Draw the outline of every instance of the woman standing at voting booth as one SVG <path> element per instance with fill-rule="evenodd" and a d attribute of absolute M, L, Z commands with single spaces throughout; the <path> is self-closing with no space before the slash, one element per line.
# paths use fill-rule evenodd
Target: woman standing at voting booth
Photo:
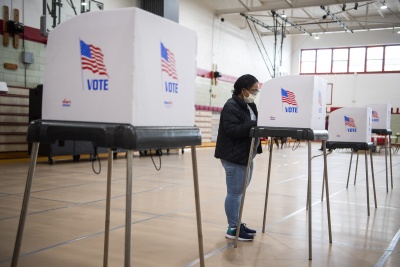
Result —
<path fill-rule="evenodd" d="M 227 195 L 225 199 L 225 210 L 229 227 L 225 236 L 231 239 L 235 239 L 237 226 L 245 178 L 251 143 L 250 132 L 251 128 L 257 125 L 258 112 L 254 101 L 259 91 L 259 84 L 257 79 L 249 73 L 238 78 L 234 85 L 234 90 L 232 98 L 228 99 L 223 108 L 221 113 L 218 133 L 215 152 L 215 157 L 220 159 L 225 171 L 226 175 Z M 238 240 L 243 241 L 249 241 L 253 240 L 256 231 L 246 227 L 246 224 L 241 223 Z M 262 153 L 261 144 L 259 138 L 256 138 L 255 149 L 253 155 L 253 159 L 256 154 Z M 253 163 L 251 161 L 247 187 L 251 179 L 253 167 Z"/>

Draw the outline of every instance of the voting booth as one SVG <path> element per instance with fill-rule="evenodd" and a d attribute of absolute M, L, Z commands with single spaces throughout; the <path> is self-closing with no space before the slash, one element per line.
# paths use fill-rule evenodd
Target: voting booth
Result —
<path fill-rule="evenodd" d="M 373 145 L 371 141 L 372 121 L 372 107 L 344 107 L 331 112 L 329 119 L 329 139 L 326 145 L 328 149 L 337 149 L 346 148 L 352 150 L 350 160 L 349 169 L 346 188 L 348 188 L 350 174 L 353 154 L 355 151 L 357 154 L 357 164 L 358 162 L 358 150 L 365 150 L 366 189 L 367 195 L 367 206 L 368 216 L 370 215 L 369 200 L 368 164 L 367 152 L 369 151 L 370 157 L 371 168 L 375 207 L 377 208 L 375 184 L 372 153 Z"/>
<path fill-rule="evenodd" d="M 292 75 L 275 78 L 270 80 L 262 84 L 258 110 L 259 114 L 258 125 L 262 126 L 281 127 L 306 128 L 313 130 L 325 130 L 326 104 L 326 93 L 327 81 L 317 76 L 307 75 L 308 76 Z"/>
<path fill-rule="evenodd" d="M 261 90 L 258 107 L 258 126 L 251 129 L 250 136 L 252 140 L 247 168 L 246 179 L 246 185 L 250 166 L 252 153 L 254 148 L 255 138 L 284 137 L 290 137 L 296 140 L 306 140 L 308 143 L 308 188 L 307 193 L 308 227 L 309 259 L 312 260 L 312 225 L 311 184 L 311 140 L 322 140 L 323 146 L 328 138 L 328 133 L 325 129 L 326 105 L 326 88 L 327 84 L 326 80 L 316 76 L 308 75 L 294 75 L 275 78 L 263 83 Z M 326 150 L 324 149 L 322 155 L 318 155 L 324 157 L 324 176 L 326 196 L 329 238 L 330 244 L 332 241 L 330 215 L 328 180 L 326 158 Z M 270 148 L 268 173 L 262 232 L 265 232 L 265 225 L 269 192 L 270 174 L 273 150 L 271 145 Z M 241 207 L 238 224 L 240 225 L 246 189 L 244 188 Z M 238 231 L 234 242 L 236 247 L 238 236 Z"/>
<path fill-rule="evenodd" d="M 390 129 L 391 117 L 391 105 L 389 104 L 368 104 L 367 107 L 371 107 L 372 111 L 372 129 Z"/>
<path fill-rule="evenodd" d="M 39 143 L 53 143 L 59 140 L 70 140 L 89 141 L 98 147 L 108 148 L 108 158 L 106 219 L 104 249 L 104 267 L 107 263 L 110 205 L 112 149 L 127 149 L 126 220 L 125 225 L 125 266 L 130 266 L 131 240 L 132 163 L 133 150 L 144 150 L 149 149 L 191 146 L 200 265 L 204 267 L 204 260 L 196 154 L 195 146 L 201 144 L 201 134 L 199 129 L 194 126 L 194 97 L 195 87 L 197 38 L 195 32 L 169 20 L 136 8 L 128 8 L 81 14 L 64 22 L 50 32 L 47 43 L 44 80 L 42 120 L 33 121 L 29 126 L 27 140 L 33 142 L 30 166 L 12 262 L 12 266 L 17 266 L 32 179 L 36 162 Z"/>
<path fill-rule="evenodd" d="M 371 142 L 372 118 L 372 109 L 369 107 L 351 107 L 349 108 L 344 108 L 338 109 L 332 112 L 329 117 L 329 141 L 334 142 L 350 142 L 369 143 Z"/>
<path fill-rule="evenodd" d="M 89 13 L 70 19 L 56 27 L 49 36 L 46 52 L 42 120 L 82 121 L 86 122 L 123 123 L 139 126 L 194 126 L 194 113 L 197 39 L 194 31 L 185 28 L 174 22 L 149 13 L 137 8 L 130 8 Z"/>
<path fill-rule="evenodd" d="M 385 151 L 385 159 L 386 181 L 386 188 L 388 193 L 388 170 L 387 163 L 388 149 L 389 151 L 390 165 L 391 181 L 391 188 L 393 188 L 392 160 L 391 139 L 392 130 L 390 125 L 391 121 L 391 104 L 372 104 L 366 105 L 372 108 L 372 133 L 378 135 L 383 136 L 384 142 L 383 146 Z"/>

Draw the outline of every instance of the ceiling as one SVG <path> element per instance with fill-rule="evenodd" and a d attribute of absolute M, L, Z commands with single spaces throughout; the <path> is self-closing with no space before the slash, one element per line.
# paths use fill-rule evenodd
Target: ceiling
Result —
<path fill-rule="evenodd" d="M 273 35 L 274 25 L 273 13 L 275 13 L 275 24 L 282 30 L 282 24 L 286 25 L 283 31 L 286 35 L 307 33 L 311 35 L 334 32 L 343 32 L 347 31 L 349 33 L 361 30 L 392 29 L 396 32 L 400 31 L 400 0 L 359 1 L 345 0 L 235 0 L 202 0 L 213 8 L 217 16 L 238 25 L 240 28 L 246 27 L 247 23 L 245 18 L 241 13 L 248 16 L 251 24 L 255 23 L 262 35 Z M 380 9 L 384 3 L 388 7 L 385 9 Z M 285 20 L 283 14 L 287 16 Z M 320 8 L 322 4 L 324 9 Z"/>

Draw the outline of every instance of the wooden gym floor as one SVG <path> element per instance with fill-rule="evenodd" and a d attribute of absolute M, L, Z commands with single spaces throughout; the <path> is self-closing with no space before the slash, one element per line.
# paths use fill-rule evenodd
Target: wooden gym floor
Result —
<path fill-rule="evenodd" d="M 377 209 L 374 205 L 371 177 L 369 172 L 370 217 L 367 213 L 366 186 L 364 155 L 360 155 L 356 184 L 353 183 L 355 156 L 348 190 L 346 184 L 350 155 L 348 150 L 334 151 L 328 158 L 328 169 L 333 243 L 329 243 L 326 205 L 326 201 L 321 201 L 322 171 L 322 156 L 312 160 L 312 260 L 308 259 L 308 218 L 306 209 L 307 175 L 307 145 L 303 141 L 294 152 L 291 147 L 274 148 L 271 175 L 271 180 L 265 233 L 261 233 L 268 165 L 268 152 L 264 148 L 264 153 L 256 157 L 253 178 L 246 195 L 243 218 L 248 227 L 259 230 L 253 242 L 240 242 L 235 249 L 231 241 L 224 237 L 227 227 L 224 209 L 225 187 L 225 174 L 219 160 L 213 158 L 214 148 L 198 148 L 197 153 L 205 260 L 206 266 L 341 266 L 382 266 L 389 267 L 400 266 L 400 155 L 393 155 L 393 189 L 389 170 L 389 192 L 386 192 L 385 152 L 373 153 L 376 185 Z M 78 163 L 67 157 L 55 158 L 54 165 L 49 165 L 46 158 L 40 158 L 36 168 L 18 266 L 41 267 L 48 266 L 69 267 L 74 266 L 95 267 L 102 266 L 103 254 L 107 161 L 104 154 L 101 158 L 101 174 L 95 174 L 92 170 L 92 162 L 83 157 Z M 132 266 L 199 266 L 199 262 L 192 172 L 191 151 L 187 147 L 184 154 L 177 150 L 161 156 L 161 171 L 156 171 L 150 156 L 140 156 L 135 152 L 133 162 L 132 241 L 131 260 Z M 27 159 L 0 160 L 0 267 L 10 266 L 17 229 L 29 163 Z M 124 230 L 125 208 L 126 160 L 122 152 L 113 163 L 109 266 L 124 266 Z M 320 154 L 319 143 L 312 143 L 312 155 Z M 153 156 L 155 164 L 160 165 L 158 156 Z M 93 166 L 96 171 L 100 168 L 97 160 Z"/>

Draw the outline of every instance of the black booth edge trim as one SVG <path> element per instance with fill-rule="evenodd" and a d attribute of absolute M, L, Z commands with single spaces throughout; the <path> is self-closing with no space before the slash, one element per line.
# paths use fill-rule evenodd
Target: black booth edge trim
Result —
<path fill-rule="evenodd" d="M 171 148 L 201 145 L 201 133 L 199 127 L 188 127 L 182 126 L 172 127 L 162 126 L 158 127 L 154 126 L 151 127 L 141 126 L 136 127 L 129 124 L 121 124 L 86 122 L 55 121 L 45 120 L 35 120 L 30 123 L 28 128 L 27 137 L 27 142 L 54 143 L 58 140 L 91 141 L 97 147 L 114 148 L 138 150 L 164 148 Z"/>
<path fill-rule="evenodd" d="M 371 142 L 341 142 L 331 141 L 327 141 L 326 144 L 326 148 L 329 149 L 353 149 L 354 151 L 363 150 L 371 150 L 374 148 L 374 144 Z"/>
<path fill-rule="evenodd" d="M 371 132 L 379 135 L 392 135 L 392 130 L 390 129 L 372 129 Z"/>
<path fill-rule="evenodd" d="M 290 137 L 297 140 L 328 140 L 328 130 L 313 130 L 309 128 L 301 128 L 279 127 L 274 127 L 256 126 L 251 129 L 250 133 L 250 137 L 265 137 L 263 138 L 272 137 Z"/>

